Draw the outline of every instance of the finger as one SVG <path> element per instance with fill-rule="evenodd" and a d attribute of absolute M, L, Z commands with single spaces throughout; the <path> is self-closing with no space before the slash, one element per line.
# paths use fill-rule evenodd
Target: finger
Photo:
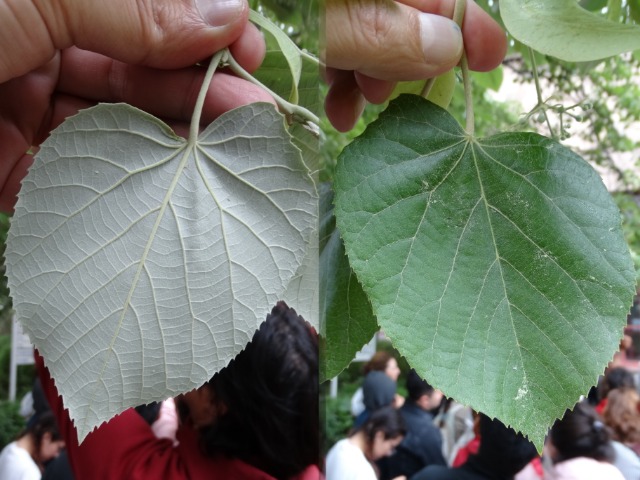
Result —
<path fill-rule="evenodd" d="M 360 90 L 355 79 L 353 72 L 347 71 L 336 71 L 332 73 L 333 80 L 325 99 L 325 111 L 330 122 L 338 131 L 343 132 L 351 130 L 364 110 L 366 103 L 365 99 Z"/>
<path fill-rule="evenodd" d="M 229 49 L 235 60 L 247 71 L 251 73 L 258 69 L 264 59 L 266 52 L 266 46 L 263 34 L 258 29 L 254 24 L 248 23 L 243 33 L 236 42 L 230 45 Z"/>
<path fill-rule="evenodd" d="M 495 20 L 472 0 L 468 0 L 462 28 L 463 34 L 464 46 L 470 69 L 478 71 L 488 71 L 497 67 L 505 57 L 508 46 L 506 34 Z M 439 15 L 449 18 L 453 16 L 455 5 L 455 0 L 397 0 L 398 2 L 414 8 L 420 11 Z"/>
<path fill-rule="evenodd" d="M 387 100 L 395 88 L 395 82 L 376 79 L 357 72 L 355 72 L 355 78 L 359 88 L 367 101 L 376 104 L 381 104 Z"/>
<path fill-rule="evenodd" d="M 371 77 L 383 80 L 416 80 L 438 75 L 454 67 L 458 62 L 462 53 L 462 34 L 456 24 L 445 17 L 420 12 L 414 8 L 388 0 L 329 0 L 326 4 L 326 46 L 325 61 L 328 66 L 344 70 L 356 70 Z"/>
<path fill-rule="evenodd" d="M 0 175 L 0 211 L 9 213 L 13 212 L 14 207 L 17 200 L 17 196 L 20 189 L 22 179 L 26 176 L 28 169 L 33 162 L 33 156 L 30 154 L 22 154 L 17 161 L 13 163 L 7 171 Z"/>
<path fill-rule="evenodd" d="M 35 139 L 34 144 L 30 149 L 31 153 L 21 153 L 13 159 L 4 158 L 0 165 L 0 211 L 9 212 L 13 211 L 22 182 L 33 162 L 33 155 L 37 152 L 39 144 L 46 138 L 47 134 Z M 65 95 L 58 95 L 47 116 L 46 125 L 42 125 L 42 132 L 48 132 L 56 128 L 67 118 L 76 114 L 81 110 L 91 107 L 95 103 Z M 188 122 L 170 121 L 168 123 L 175 133 L 186 138 L 189 132 L 189 126 Z M 21 137 L 12 139 L 14 146 L 22 142 L 22 152 L 26 152 L 28 147 Z M 0 139 L 3 133 L 11 130 L 3 128 L 0 122 Z"/>
<path fill-rule="evenodd" d="M 61 69 L 58 90 L 66 94 L 96 102 L 126 102 L 152 114 L 163 118 L 187 121 L 191 118 L 196 99 L 201 88 L 205 72 L 205 68 L 193 67 L 176 70 L 159 70 L 146 67 L 134 66 L 115 61 L 107 57 L 75 48 L 70 48 L 62 53 Z M 216 72 L 211 83 L 202 112 L 202 122 L 208 123 L 224 112 L 240 106 L 259 101 L 275 103 L 272 97 L 264 90 L 246 81 L 222 72 Z"/>
<path fill-rule="evenodd" d="M 328 0 L 326 11 L 327 37 L 325 60 L 330 67 L 358 70 L 374 78 L 390 80 L 413 80 L 427 78 L 441 74 L 453 67 L 458 61 L 461 51 L 460 36 L 452 22 L 448 20 L 453 14 L 455 0 L 377 0 L 368 1 Z M 469 1 L 463 24 L 465 46 L 470 68 L 474 70 L 487 71 L 498 66 L 506 54 L 507 44 L 506 34 L 496 22 L 474 2 Z"/>
<path fill-rule="evenodd" d="M 20 187 L 20 182 L 31 162 L 31 156 L 26 153 L 30 150 L 43 122 L 49 115 L 50 97 L 55 88 L 55 82 L 59 68 L 59 55 L 51 61 L 23 77 L 0 83 L 0 146 L 0 211 L 12 211 L 15 200 L 15 196 Z"/>
<path fill-rule="evenodd" d="M 109 56 L 124 62 L 166 68 L 175 68 L 187 66 L 209 56 L 232 43 L 242 35 L 248 16 L 248 6 L 245 0 L 141 0 L 133 2 L 129 0 L 64 0 L 53 2 L 12 2 L 0 0 L 0 44 L 4 46 L 0 51 L 0 81 L 20 75 L 29 71 L 50 59 L 56 50 L 74 45 Z"/>
<path fill-rule="evenodd" d="M 28 167 L 31 163 L 31 156 L 26 154 L 30 147 L 30 143 L 14 124 L 0 116 L 0 143 L 3 147 L 0 151 L 0 211 L 7 212 L 12 212 L 16 200 L 16 196 L 21 184 L 20 182 L 26 173 Z"/>

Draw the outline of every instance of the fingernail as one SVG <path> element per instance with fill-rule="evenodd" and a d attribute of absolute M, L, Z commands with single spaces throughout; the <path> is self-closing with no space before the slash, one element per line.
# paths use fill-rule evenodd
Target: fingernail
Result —
<path fill-rule="evenodd" d="M 448 18 L 432 14 L 421 13 L 419 16 L 420 22 L 422 46 L 427 63 L 434 66 L 455 63 L 460 59 L 463 49 L 463 43 L 461 31 L 457 24 Z"/>
<path fill-rule="evenodd" d="M 241 14 L 245 7 L 244 0 L 196 0 L 196 5 L 203 19 L 211 26 L 218 27 L 227 25 L 235 21 Z"/>

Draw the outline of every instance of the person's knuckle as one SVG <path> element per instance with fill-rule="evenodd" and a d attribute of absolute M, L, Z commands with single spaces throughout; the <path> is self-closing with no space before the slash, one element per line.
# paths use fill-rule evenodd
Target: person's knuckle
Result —
<path fill-rule="evenodd" d="M 363 2 L 357 2 L 352 9 L 353 24 L 357 26 L 356 33 L 362 36 L 362 40 L 368 45 L 375 49 L 383 48 L 392 28 L 391 15 L 389 15 L 389 6 L 388 2 L 380 1 L 365 1 Z"/>

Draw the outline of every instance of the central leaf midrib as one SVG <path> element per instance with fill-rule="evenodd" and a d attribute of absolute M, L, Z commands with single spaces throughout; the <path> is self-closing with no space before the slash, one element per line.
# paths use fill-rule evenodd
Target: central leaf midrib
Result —
<path fill-rule="evenodd" d="M 177 168 L 171 183 L 163 199 L 162 204 L 158 212 L 156 221 L 150 232 L 148 240 L 133 278 L 129 292 L 123 306 L 122 312 L 119 319 L 110 343 L 105 353 L 105 358 L 100 372 L 93 384 L 93 392 L 89 395 L 90 401 L 86 407 L 90 410 L 92 406 L 97 383 L 102 379 L 112 353 L 126 314 L 128 310 L 142 271 L 144 270 L 146 259 L 151 249 L 156 234 L 172 195 L 185 167 L 191 156 L 194 146 L 189 144 L 185 144 L 183 156 Z M 86 415 L 83 423 L 85 428 L 88 419 Z"/>
<path fill-rule="evenodd" d="M 477 143 L 473 139 L 473 145 L 470 149 L 472 161 L 477 175 L 481 200 L 485 207 L 487 222 L 491 235 L 491 239 L 494 246 L 495 258 L 498 268 L 499 276 L 501 281 L 505 299 L 507 303 L 507 309 L 515 340 L 516 340 L 516 349 L 518 352 L 523 370 L 524 382 L 528 381 L 523 359 L 520 349 L 520 344 L 514 321 L 506 284 L 500 256 L 493 226 L 491 219 L 490 209 L 490 205 L 486 196 L 481 174 L 480 167 L 477 160 L 475 148 L 472 147 Z"/>

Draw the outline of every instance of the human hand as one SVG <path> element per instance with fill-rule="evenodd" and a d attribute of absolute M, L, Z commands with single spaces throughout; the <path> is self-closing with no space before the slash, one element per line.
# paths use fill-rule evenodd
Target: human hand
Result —
<path fill-rule="evenodd" d="M 506 35 L 495 21 L 472 1 L 468 3 L 461 32 L 451 19 L 456 0 L 326 0 L 326 47 L 324 58 L 329 89 L 325 102 L 326 115 L 337 130 L 348 131 L 353 127 L 368 102 L 382 103 L 390 96 L 397 81 L 419 80 L 437 76 L 453 68 L 460 60 L 464 44 L 470 69 L 480 71 L 488 71 L 498 66 L 504 57 L 507 49 Z"/>
<path fill-rule="evenodd" d="M 247 22 L 249 9 L 246 0 L 108 0 L 64 0 L 53 2 L 18 0 L 0 0 L 0 156 L 0 211 L 12 211 L 22 179 L 32 161 L 31 154 L 50 132 L 68 116 L 99 102 L 126 102 L 167 120 L 177 132 L 185 132 L 204 76 L 204 69 L 193 65 L 228 45 L 234 57 L 249 72 L 260 66 L 265 50 L 264 40 L 258 30 Z M 203 109 L 202 122 L 207 123 L 224 111 L 255 101 L 273 101 L 267 93 L 243 80 L 218 72 L 209 90 L 217 94 L 208 96 Z"/>

